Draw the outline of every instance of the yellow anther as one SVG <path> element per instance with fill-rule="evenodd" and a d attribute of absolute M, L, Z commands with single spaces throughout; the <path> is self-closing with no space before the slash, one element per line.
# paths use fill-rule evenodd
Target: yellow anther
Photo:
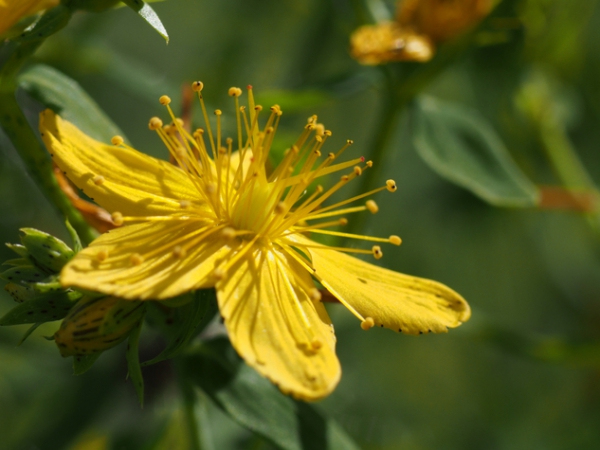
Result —
<path fill-rule="evenodd" d="M 381 259 L 383 255 L 383 253 L 380 246 L 375 245 L 375 246 L 372 247 L 372 252 L 376 260 L 377 259 Z"/>
<path fill-rule="evenodd" d="M 263 108 L 262 105 L 256 105 L 254 108 L 254 110 L 259 112 L 262 111 Z"/>
<path fill-rule="evenodd" d="M 354 173 L 358 176 L 360 176 L 362 174 L 362 170 L 359 166 L 355 166 L 353 169 Z"/>
<path fill-rule="evenodd" d="M 348 220 L 345 218 L 340 218 L 339 220 L 339 224 L 343 226 L 347 225 L 348 224 Z"/>
<path fill-rule="evenodd" d="M 169 105 L 171 102 L 170 96 L 164 95 L 159 98 L 159 100 L 160 104 L 164 106 Z"/>
<path fill-rule="evenodd" d="M 332 136 L 332 131 L 330 130 L 325 130 L 324 133 L 325 136 L 330 137 Z"/>
<path fill-rule="evenodd" d="M 316 124 L 316 128 L 315 129 L 316 135 L 320 137 L 324 135 L 325 133 L 325 129 L 323 124 Z"/>
<path fill-rule="evenodd" d="M 185 249 L 185 248 L 182 247 L 178 245 L 174 247 L 173 252 L 172 252 L 175 257 L 180 259 L 185 257 L 187 253 Z"/>
<path fill-rule="evenodd" d="M 341 181 L 346 182 L 349 180 L 349 176 L 347 175 L 342 175 L 340 178 Z"/>
<path fill-rule="evenodd" d="M 397 186 L 395 182 L 395 181 L 390 179 L 386 181 L 387 190 L 391 192 L 395 192 L 397 190 Z"/>
<path fill-rule="evenodd" d="M 377 204 L 374 200 L 368 200 L 366 203 L 366 207 L 372 214 L 376 214 L 379 210 L 379 208 Z"/>
<path fill-rule="evenodd" d="M 320 340 L 316 339 L 310 343 L 311 348 L 316 351 L 316 350 L 320 350 L 318 349 L 322 348 L 322 343 Z"/>
<path fill-rule="evenodd" d="M 220 280 L 224 279 L 226 274 L 224 270 L 220 268 L 216 268 L 213 272 L 213 276 L 216 280 Z"/>
<path fill-rule="evenodd" d="M 215 193 L 217 189 L 217 185 L 213 183 L 207 183 L 206 186 L 206 192 L 209 194 L 213 194 Z"/>
<path fill-rule="evenodd" d="M 373 162 L 370 160 L 366 162 L 366 166 L 369 168 L 371 168 L 373 166 Z"/>
<path fill-rule="evenodd" d="M 322 296 L 321 292 L 317 289 L 316 288 L 312 288 L 309 292 L 309 296 L 311 299 L 312 300 L 317 302 L 321 300 Z"/>
<path fill-rule="evenodd" d="M 116 135 L 111 138 L 111 143 L 116 146 L 123 144 L 124 140 L 121 136 Z"/>
<path fill-rule="evenodd" d="M 218 116 L 222 115 L 222 111 L 218 109 L 214 111 L 214 113 L 217 117 Z"/>
<path fill-rule="evenodd" d="M 202 91 L 204 85 L 203 84 L 201 81 L 194 81 L 192 84 L 192 89 L 194 92 L 198 92 Z"/>
<path fill-rule="evenodd" d="M 144 261 L 144 260 L 143 256 L 138 253 L 133 253 L 130 258 L 130 262 L 134 265 L 137 266 L 143 263 Z"/>
<path fill-rule="evenodd" d="M 402 241 L 400 237 L 396 235 L 391 235 L 389 238 L 390 243 L 394 245 L 398 246 L 400 245 Z"/>
<path fill-rule="evenodd" d="M 104 183 L 105 179 L 104 177 L 100 175 L 96 175 L 92 180 L 93 180 L 94 184 L 100 186 Z"/>
<path fill-rule="evenodd" d="M 186 200 L 181 200 L 180 199 L 179 204 L 182 209 L 186 209 L 190 207 L 191 205 L 190 201 Z"/>
<path fill-rule="evenodd" d="M 226 240 L 230 240 L 236 237 L 236 231 L 234 228 L 230 227 L 225 227 L 221 232 L 221 237 L 225 239 Z"/>
<path fill-rule="evenodd" d="M 122 213 L 118 212 L 113 212 L 111 215 L 112 220 L 115 226 L 121 226 L 123 223 L 123 217 Z"/>
<path fill-rule="evenodd" d="M 231 137 L 227 137 L 226 140 L 226 144 L 229 145 L 233 143 L 233 139 Z"/>
<path fill-rule="evenodd" d="M 352 145 L 353 144 L 353 140 L 347 140 L 347 143 L 348 145 Z"/>
<path fill-rule="evenodd" d="M 109 255 L 107 250 L 100 250 L 96 255 L 96 259 L 100 262 L 101 262 L 105 261 L 108 257 Z"/>
<path fill-rule="evenodd" d="M 156 117 L 152 117 L 149 122 L 149 129 L 154 131 L 162 127 L 163 126 L 163 122 L 160 118 Z"/>
<path fill-rule="evenodd" d="M 242 90 L 238 87 L 230 87 L 228 91 L 228 95 L 234 97 L 240 97 L 242 93 Z"/>
<path fill-rule="evenodd" d="M 285 212 L 287 207 L 287 205 L 283 202 L 279 202 L 275 207 L 275 213 L 277 214 L 281 214 Z"/>
<path fill-rule="evenodd" d="M 185 126 L 184 125 L 184 123 L 183 119 L 179 118 L 176 118 L 174 123 L 173 124 L 173 125 L 177 124 L 181 127 Z"/>
<path fill-rule="evenodd" d="M 375 324 L 374 319 L 371 317 L 366 317 L 364 321 L 361 322 L 361 328 L 366 331 L 373 327 Z"/>

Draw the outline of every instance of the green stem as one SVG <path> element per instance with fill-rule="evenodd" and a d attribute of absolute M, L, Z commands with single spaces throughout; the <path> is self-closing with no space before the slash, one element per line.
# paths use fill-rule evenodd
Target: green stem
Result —
<path fill-rule="evenodd" d="M 29 173 L 45 195 L 61 214 L 65 216 L 79 235 L 80 239 L 87 244 L 97 237 L 96 231 L 88 225 L 60 188 L 54 174 L 51 158 L 45 148 L 29 125 L 26 118 L 16 100 L 15 93 L 18 86 L 17 75 L 22 66 L 44 41 L 47 37 L 65 26 L 72 12 L 63 7 L 58 7 L 46 13 L 31 32 L 23 34 L 18 42 L 9 42 L 4 49 L 9 51 L 9 56 L 0 69 L 0 124 L 22 159 Z"/>
<path fill-rule="evenodd" d="M 177 376 L 181 392 L 186 428 L 190 445 L 190 450 L 202 450 L 202 446 L 200 436 L 199 422 L 195 411 L 196 405 L 199 399 L 194 390 L 193 386 L 186 377 L 185 372 L 181 367 L 177 367 Z"/>

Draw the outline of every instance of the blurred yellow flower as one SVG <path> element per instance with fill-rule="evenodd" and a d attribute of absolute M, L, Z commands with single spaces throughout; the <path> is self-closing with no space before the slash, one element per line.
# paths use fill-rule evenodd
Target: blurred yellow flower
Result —
<path fill-rule="evenodd" d="M 100 144 L 49 110 L 41 113 L 41 134 L 58 167 L 81 189 L 111 213 L 117 228 L 99 237 L 65 266 L 61 274 L 62 285 L 92 290 L 130 300 L 167 299 L 192 290 L 216 287 L 219 308 L 233 345 L 244 360 L 286 392 L 305 400 L 316 400 L 332 392 L 342 373 L 335 352 L 335 334 L 315 282 L 327 289 L 360 320 L 363 330 L 378 326 L 409 334 L 445 332 L 470 318 L 469 306 L 459 294 L 439 283 L 390 271 L 356 259 L 346 253 L 372 254 L 377 259 L 383 255 L 378 243 L 400 244 L 400 237 L 379 238 L 345 233 L 331 229 L 348 222 L 342 215 L 368 210 L 374 214 L 379 209 L 372 199 L 359 206 L 347 206 L 383 190 L 396 191 L 396 185 L 391 179 L 378 189 L 324 207 L 325 201 L 373 165 L 362 158 L 337 163 L 350 141 L 337 152 L 322 156 L 322 147 L 331 135 L 313 116 L 278 166 L 270 173 L 266 168 L 273 139 L 283 111 L 277 106 L 271 107 L 264 126 L 259 125 L 263 107 L 255 105 L 251 86 L 248 90 L 248 108 L 238 106 L 241 89 L 231 88 L 237 119 L 237 137 L 224 139 L 220 111 L 216 110 L 216 129 L 211 128 L 202 96 L 202 83 L 192 84 L 201 102 L 206 128 L 190 133 L 173 113 L 166 95 L 160 99 L 172 119 L 167 126 L 158 118 L 152 118 L 148 126 L 160 136 L 177 166 L 150 157 L 127 146 L 120 137 L 114 137 L 111 145 Z M 372 249 L 327 246 L 309 239 L 308 234 L 322 234 L 374 242 Z M 344 173 L 330 189 L 309 187 L 321 177 L 340 172 Z"/>
<path fill-rule="evenodd" d="M 363 26 L 359 28 L 351 35 L 350 46 L 351 55 L 362 64 L 373 65 L 396 61 L 410 61 L 425 62 L 431 59 L 435 52 L 435 44 L 448 40 L 462 33 L 472 27 L 488 14 L 493 4 L 493 0 L 399 0 L 395 21 Z"/>
<path fill-rule="evenodd" d="M 0 0 L 0 36 L 4 33 L 20 20 L 25 17 L 33 14 L 39 11 L 50 8 L 59 4 L 61 0 Z"/>

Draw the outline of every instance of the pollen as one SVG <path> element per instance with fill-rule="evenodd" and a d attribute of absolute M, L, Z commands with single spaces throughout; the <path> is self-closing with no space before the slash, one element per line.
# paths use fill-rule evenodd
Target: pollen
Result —
<path fill-rule="evenodd" d="M 130 257 L 130 262 L 135 266 L 137 266 L 143 263 L 145 261 L 144 260 L 143 256 L 138 253 L 133 253 Z"/>
<path fill-rule="evenodd" d="M 372 328 L 375 324 L 374 319 L 371 317 L 366 317 L 361 323 L 361 328 L 366 331 Z"/>
<path fill-rule="evenodd" d="M 169 105 L 171 102 L 170 96 L 164 95 L 159 98 L 159 100 L 160 104 L 164 106 Z"/>
<path fill-rule="evenodd" d="M 121 136 L 117 135 L 111 138 L 111 143 L 115 146 L 119 146 L 123 144 L 124 140 Z"/>
<path fill-rule="evenodd" d="M 390 192 L 394 192 L 397 190 L 397 186 L 395 182 L 395 181 L 390 179 L 386 181 L 386 186 L 388 191 Z"/>
<path fill-rule="evenodd" d="M 113 212 L 111 215 L 112 220 L 115 226 L 121 226 L 123 223 L 123 217 L 122 213 L 118 212 Z"/>
<path fill-rule="evenodd" d="M 400 237 L 396 235 L 391 235 L 389 238 L 390 243 L 397 246 L 401 245 L 402 241 Z"/>
<path fill-rule="evenodd" d="M 381 259 L 383 255 L 383 253 L 380 246 L 376 245 L 372 247 L 372 252 L 375 259 Z"/>
<path fill-rule="evenodd" d="M 96 259 L 100 262 L 102 262 L 106 260 L 108 258 L 109 254 L 107 250 L 100 250 L 96 255 Z"/>
<path fill-rule="evenodd" d="M 366 207 L 369 211 L 370 213 L 375 214 L 379 211 L 379 208 L 377 204 L 374 200 L 368 200 L 366 203 Z"/>
<path fill-rule="evenodd" d="M 93 179 L 94 184 L 98 186 L 100 186 L 104 184 L 105 178 L 101 175 L 96 175 Z"/>

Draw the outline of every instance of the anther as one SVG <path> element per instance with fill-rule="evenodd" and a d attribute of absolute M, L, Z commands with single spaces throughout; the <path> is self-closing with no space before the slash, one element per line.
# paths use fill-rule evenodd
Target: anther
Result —
<path fill-rule="evenodd" d="M 362 169 L 358 166 L 354 166 L 353 170 L 356 175 L 359 176 L 362 174 Z"/>
<path fill-rule="evenodd" d="M 105 179 L 104 177 L 100 175 L 96 175 L 93 179 L 94 184 L 98 186 L 100 186 L 104 183 Z"/>
<path fill-rule="evenodd" d="M 366 331 L 373 327 L 375 324 L 374 319 L 371 317 L 366 317 L 364 321 L 361 322 L 361 328 Z"/>
<path fill-rule="evenodd" d="M 213 194 L 216 192 L 217 188 L 216 184 L 212 183 L 207 183 L 206 186 L 206 192 L 209 194 Z"/>
<path fill-rule="evenodd" d="M 316 288 L 312 288 L 309 293 L 309 297 L 314 301 L 317 302 L 321 300 L 322 296 L 321 292 L 317 289 Z"/>
<path fill-rule="evenodd" d="M 235 238 L 236 234 L 235 228 L 227 227 L 221 231 L 221 237 L 226 240 L 230 240 L 234 238 Z"/>
<path fill-rule="evenodd" d="M 277 214 L 281 214 L 285 212 L 286 210 L 287 205 L 283 202 L 279 202 L 275 207 L 275 213 Z"/>
<path fill-rule="evenodd" d="M 96 259 L 100 262 L 101 262 L 105 261 L 108 257 L 109 255 L 107 250 L 100 250 L 96 255 Z"/>
<path fill-rule="evenodd" d="M 123 223 L 123 218 L 122 213 L 118 212 L 113 212 L 111 216 L 113 223 L 117 226 L 121 226 Z"/>
<path fill-rule="evenodd" d="M 216 268 L 213 272 L 213 277 L 217 280 L 221 280 L 225 278 L 225 274 L 226 275 L 224 270 L 220 268 Z"/>
<path fill-rule="evenodd" d="M 325 129 L 323 124 L 316 124 L 316 131 L 315 131 L 317 136 L 320 137 L 324 135 L 325 133 Z"/>
<path fill-rule="evenodd" d="M 180 199 L 179 204 L 182 209 L 185 209 L 189 208 L 191 204 L 190 201 L 186 200 L 181 200 Z"/>
<path fill-rule="evenodd" d="M 348 220 L 345 218 L 340 218 L 339 220 L 339 224 L 343 226 L 347 225 L 348 224 Z"/>
<path fill-rule="evenodd" d="M 153 131 L 154 131 L 162 127 L 163 126 L 163 122 L 160 118 L 156 117 L 152 117 L 149 122 L 149 129 Z"/>
<path fill-rule="evenodd" d="M 396 235 L 391 235 L 389 238 L 390 243 L 394 245 L 398 246 L 400 245 L 402 241 L 400 237 Z"/>
<path fill-rule="evenodd" d="M 366 166 L 369 168 L 371 168 L 373 166 L 373 162 L 370 160 L 366 162 Z"/>
<path fill-rule="evenodd" d="M 368 200 L 366 203 L 366 208 L 371 212 L 369 213 L 376 214 L 379 210 L 379 208 L 377 204 L 374 200 Z"/>
<path fill-rule="evenodd" d="M 222 115 L 222 111 L 218 109 L 214 111 L 214 113 L 216 116 L 220 116 Z"/>
<path fill-rule="evenodd" d="M 325 130 L 324 133 L 325 136 L 330 137 L 332 136 L 332 131 L 328 130 Z"/>
<path fill-rule="evenodd" d="M 240 97 L 242 93 L 242 90 L 238 87 L 230 87 L 228 91 L 228 95 L 234 97 Z"/>
<path fill-rule="evenodd" d="M 138 253 L 133 253 L 130 258 L 130 262 L 134 265 L 137 266 L 143 263 L 144 261 L 144 260 L 143 256 Z"/>
<path fill-rule="evenodd" d="M 187 253 L 185 249 L 182 247 L 178 245 L 174 247 L 173 252 L 172 252 L 175 257 L 180 259 L 185 257 Z"/>
<path fill-rule="evenodd" d="M 159 100 L 160 104 L 164 106 L 169 105 L 171 102 L 170 96 L 164 95 L 159 98 Z"/>
<path fill-rule="evenodd" d="M 310 344 L 311 348 L 316 351 L 316 350 L 320 350 L 318 349 L 322 348 L 322 343 L 320 340 L 314 339 Z"/>
<path fill-rule="evenodd" d="M 119 146 L 123 144 L 124 140 L 121 136 L 116 135 L 111 138 L 111 143 L 116 146 Z"/>
<path fill-rule="evenodd" d="M 347 140 L 347 143 L 348 145 L 352 145 L 353 144 L 353 140 Z"/>
<path fill-rule="evenodd" d="M 375 246 L 372 247 L 372 252 L 376 260 L 377 259 L 381 259 L 383 255 L 383 253 L 380 246 L 375 245 Z"/>
<path fill-rule="evenodd" d="M 397 186 L 395 182 L 395 181 L 390 179 L 386 181 L 387 190 L 391 192 L 395 192 L 397 190 Z"/>
<path fill-rule="evenodd" d="M 192 84 L 192 89 L 194 92 L 198 92 L 202 91 L 203 87 L 203 83 L 200 81 L 194 81 Z"/>

